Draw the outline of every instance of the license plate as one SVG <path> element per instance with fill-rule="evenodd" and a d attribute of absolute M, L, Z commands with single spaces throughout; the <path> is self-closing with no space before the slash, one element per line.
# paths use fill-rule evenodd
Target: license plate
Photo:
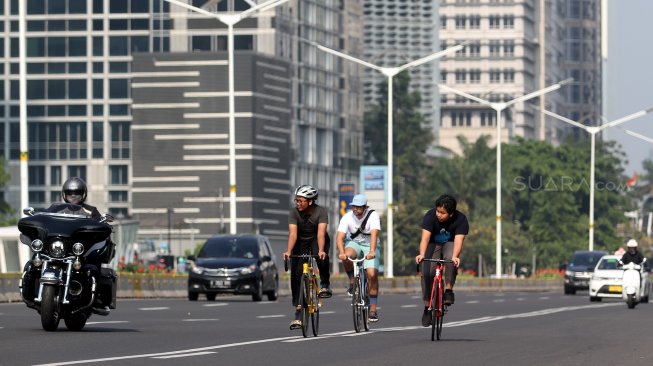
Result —
<path fill-rule="evenodd" d="M 231 287 L 231 282 L 228 280 L 212 280 L 211 283 L 211 287 L 218 288 L 226 288 Z"/>
<path fill-rule="evenodd" d="M 609 292 L 620 293 L 622 292 L 622 286 L 616 285 L 612 285 L 608 287 L 608 290 Z"/>

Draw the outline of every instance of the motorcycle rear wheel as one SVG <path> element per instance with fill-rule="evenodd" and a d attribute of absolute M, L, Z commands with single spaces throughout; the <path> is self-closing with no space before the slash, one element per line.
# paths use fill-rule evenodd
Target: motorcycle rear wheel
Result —
<path fill-rule="evenodd" d="M 40 312 L 41 314 L 41 321 L 43 329 L 47 331 L 55 331 L 58 327 L 60 320 L 59 307 L 58 298 L 59 300 L 58 292 L 58 288 L 54 286 L 48 285 L 43 287 Z"/>
<path fill-rule="evenodd" d="M 70 315 L 64 319 L 65 324 L 67 328 L 71 331 L 79 331 L 83 329 L 85 325 L 88 318 L 85 314 L 81 314 L 77 313 L 79 314 Z"/>

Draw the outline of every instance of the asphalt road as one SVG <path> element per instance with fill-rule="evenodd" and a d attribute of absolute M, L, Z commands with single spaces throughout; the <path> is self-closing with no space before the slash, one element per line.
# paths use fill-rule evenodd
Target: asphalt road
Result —
<path fill-rule="evenodd" d="M 57 332 L 42 331 L 38 314 L 22 304 L 0 304 L 0 365 L 209 365 L 349 365 L 353 364 L 380 365 L 438 364 L 445 365 L 644 365 L 653 363 L 650 332 L 653 328 L 653 304 L 640 304 L 630 311 L 623 302 L 614 300 L 591 304 L 585 292 L 571 297 L 557 293 L 472 293 L 459 291 L 456 295 L 456 303 L 446 315 L 442 341 L 430 341 L 430 328 L 420 327 L 422 304 L 418 295 L 385 295 L 380 298 L 379 321 L 366 333 L 354 334 L 348 297 L 338 295 L 329 300 L 322 309 L 319 337 L 302 338 L 301 331 L 289 331 L 291 316 L 290 298 L 282 296 L 278 302 L 251 302 L 249 297 L 220 297 L 214 302 L 175 299 L 157 300 L 119 300 L 117 309 L 108 317 L 93 316 L 82 332 L 68 332 L 62 322 Z"/>

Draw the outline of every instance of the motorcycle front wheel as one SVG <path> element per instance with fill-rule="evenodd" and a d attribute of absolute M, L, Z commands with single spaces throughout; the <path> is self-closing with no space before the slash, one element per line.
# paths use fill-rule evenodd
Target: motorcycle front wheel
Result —
<path fill-rule="evenodd" d="M 58 288 L 50 285 L 48 286 L 44 286 L 42 295 L 40 312 L 41 314 L 41 321 L 43 329 L 47 331 L 55 331 L 58 327 L 60 321 Z"/>
<path fill-rule="evenodd" d="M 85 325 L 88 318 L 85 314 L 83 314 L 77 313 L 79 314 L 70 315 L 64 319 L 65 324 L 67 328 L 71 331 L 79 331 L 83 329 Z"/>

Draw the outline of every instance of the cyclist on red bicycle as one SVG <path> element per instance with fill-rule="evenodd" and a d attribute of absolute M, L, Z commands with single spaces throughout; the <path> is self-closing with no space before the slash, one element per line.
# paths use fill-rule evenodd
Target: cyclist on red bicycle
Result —
<path fill-rule="evenodd" d="M 441 259 L 451 259 L 454 263 L 445 265 L 445 303 L 448 307 L 454 303 L 454 296 L 453 289 L 457 272 L 457 268 L 460 264 L 459 257 L 462 251 L 464 240 L 469 231 L 469 224 L 465 215 L 456 209 L 457 203 L 454 197 L 444 194 L 436 199 L 434 208 L 428 211 L 423 218 L 421 239 L 419 249 L 419 253 L 416 257 L 416 263 L 420 264 L 424 258 Z M 431 315 L 428 309 L 434 274 L 435 263 L 424 262 L 421 269 L 422 279 L 423 298 L 425 305 L 424 312 L 422 316 L 422 324 L 425 328 L 431 325 Z"/>
<path fill-rule="evenodd" d="M 379 235 L 381 227 L 378 213 L 368 208 L 366 195 L 360 194 L 355 196 L 350 204 L 351 211 L 346 213 L 341 219 L 337 231 L 336 241 L 340 259 L 349 278 L 350 285 L 347 293 L 351 296 L 354 279 L 354 271 L 353 264 L 345 258 L 360 259 L 364 256 L 366 260 L 363 263 L 369 283 L 370 309 L 369 322 L 378 322 L 377 306 L 378 300 L 378 270 L 380 263 Z M 350 237 L 344 242 L 348 233 Z"/>

